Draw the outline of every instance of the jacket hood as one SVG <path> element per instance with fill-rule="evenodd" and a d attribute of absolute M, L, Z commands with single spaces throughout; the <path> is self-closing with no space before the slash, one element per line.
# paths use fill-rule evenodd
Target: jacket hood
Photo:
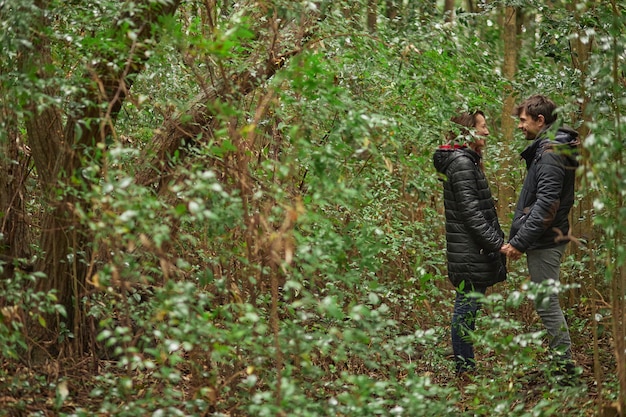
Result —
<path fill-rule="evenodd" d="M 453 161 L 460 157 L 465 157 L 470 159 L 475 164 L 479 164 L 481 160 L 481 156 L 469 147 L 455 144 L 456 145 L 443 145 L 438 147 L 433 156 L 433 162 L 436 169 L 439 173 L 446 175 L 448 168 Z"/>
<path fill-rule="evenodd" d="M 545 146 L 546 149 L 551 149 L 564 155 L 570 162 L 574 166 L 578 166 L 578 162 L 577 160 L 579 153 L 579 148 L 580 142 L 578 138 L 579 135 L 577 131 L 568 126 L 561 126 L 556 132 L 553 138 L 549 136 L 549 141 Z"/>
<path fill-rule="evenodd" d="M 547 126 L 538 136 L 521 154 L 529 166 L 534 155 L 541 154 L 547 150 L 551 150 L 559 153 L 565 156 L 568 160 L 571 166 L 579 166 L 577 159 L 579 154 L 579 148 L 580 142 L 578 138 L 578 132 L 568 126 L 560 126 L 555 132 L 552 126 Z"/>
<path fill-rule="evenodd" d="M 470 148 L 454 144 L 456 145 L 443 145 L 438 147 L 433 156 L 433 163 L 435 168 L 439 173 L 446 174 L 447 169 L 452 162 L 459 157 L 463 155 L 462 151 Z"/>
<path fill-rule="evenodd" d="M 566 125 L 562 125 L 557 131 L 555 136 L 555 140 L 561 143 L 571 143 L 578 140 L 579 135 L 577 131 Z"/>

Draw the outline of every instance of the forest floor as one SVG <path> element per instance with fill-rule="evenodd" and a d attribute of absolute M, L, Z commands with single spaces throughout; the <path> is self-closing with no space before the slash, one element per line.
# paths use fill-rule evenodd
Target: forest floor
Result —
<path fill-rule="evenodd" d="M 98 385 L 97 376 L 105 363 L 89 357 L 83 358 L 68 358 L 61 360 L 48 360 L 37 365 L 17 364 L 13 362 L 3 362 L 4 377 L 0 378 L 0 417 L 18 417 L 72 415 L 110 415 L 98 413 L 99 401 L 92 396 L 92 392 Z M 602 400 L 594 373 L 594 358 L 582 349 L 573 355 L 580 373 L 572 386 L 562 386 L 556 381 L 546 376 L 539 365 L 536 370 L 515 375 L 510 375 L 508 379 L 496 378 L 490 374 L 488 366 L 479 366 L 477 373 L 470 378 L 459 378 L 447 370 L 435 373 L 429 368 L 423 368 L 423 375 L 429 375 L 435 384 L 442 386 L 456 386 L 460 391 L 460 400 L 457 405 L 462 416 L 485 415 L 485 401 L 478 401 L 480 390 L 487 384 L 501 384 L 503 390 L 517 390 L 520 394 L 520 407 L 527 409 L 541 407 L 543 403 L 547 408 L 557 406 L 561 410 L 555 415 L 602 416 L 618 416 L 608 400 Z M 610 349 L 603 349 L 599 359 L 606 371 L 612 372 L 614 361 Z M 83 414 L 77 414 L 77 410 L 84 410 Z"/>
<path fill-rule="evenodd" d="M 460 378 L 454 375 L 449 341 L 444 337 L 435 348 L 428 352 L 429 357 L 415 362 L 415 373 L 428 377 L 438 386 L 458 388 L 459 396 L 455 400 L 460 416 L 479 416 L 508 415 L 502 411 L 491 414 L 490 410 L 498 401 L 498 390 L 504 399 L 508 399 L 507 407 L 517 407 L 515 415 L 540 416 L 552 415 L 618 417 L 618 413 L 613 404 L 619 390 L 616 378 L 616 364 L 609 332 L 603 332 L 599 340 L 593 341 L 588 325 L 577 325 L 570 328 L 573 344 L 573 357 L 578 369 L 578 375 L 570 385 L 565 385 L 546 374 L 546 363 L 541 361 L 521 367 L 516 371 L 502 373 L 502 369 L 516 369 L 502 366 L 506 356 L 476 350 L 477 370 L 470 378 Z M 100 411 L 102 398 L 93 395 L 94 391 L 113 386 L 109 381 L 129 375 L 115 361 L 99 359 L 88 356 L 66 355 L 55 358 L 50 356 L 29 361 L 4 359 L 0 363 L 0 417 L 81 416 L 107 416 L 112 414 Z M 196 391 L 185 375 L 180 385 L 184 397 L 192 398 Z M 579 311 L 574 313 L 581 323 L 588 323 L 588 312 Z M 536 318 L 532 318 L 525 325 L 534 326 Z M 520 403 L 511 405 L 511 397 Z M 159 392 L 159 387 L 155 387 L 154 392 Z M 543 408 L 546 412 L 537 412 Z"/>

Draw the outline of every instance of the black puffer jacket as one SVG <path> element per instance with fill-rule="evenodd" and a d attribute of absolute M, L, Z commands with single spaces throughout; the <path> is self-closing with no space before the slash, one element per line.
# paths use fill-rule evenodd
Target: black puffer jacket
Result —
<path fill-rule="evenodd" d="M 464 147 L 452 149 L 441 147 L 434 152 L 433 162 L 437 171 L 445 175 L 444 186 L 448 271 L 449 279 L 456 288 L 463 282 L 486 287 L 506 279 L 506 259 L 498 251 L 504 243 L 504 234 L 501 229 L 488 183 L 480 167 L 480 156 L 470 148 Z"/>
<path fill-rule="evenodd" d="M 569 224 L 568 215 L 574 201 L 575 172 L 578 165 L 577 159 L 578 151 L 578 133 L 570 128 L 562 127 L 554 132 L 549 126 L 520 154 L 526 162 L 528 171 L 521 191 L 511 227 L 509 243 L 521 252 L 534 249 L 554 247 L 568 241 Z"/>

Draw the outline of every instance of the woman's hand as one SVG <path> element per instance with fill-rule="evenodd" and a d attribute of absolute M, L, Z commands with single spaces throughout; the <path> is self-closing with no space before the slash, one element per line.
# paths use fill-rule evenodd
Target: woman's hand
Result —
<path fill-rule="evenodd" d="M 521 252 L 511 245 L 507 243 L 501 247 L 500 252 L 504 254 L 509 258 L 513 260 L 517 260 L 521 258 L 522 254 L 522 252 Z"/>

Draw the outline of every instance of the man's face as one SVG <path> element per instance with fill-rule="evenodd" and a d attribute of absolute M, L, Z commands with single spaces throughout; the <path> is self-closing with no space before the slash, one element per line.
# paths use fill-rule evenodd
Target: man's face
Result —
<path fill-rule="evenodd" d="M 528 115 L 525 110 L 522 110 L 519 116 L 519 122 L 518 127 L 524 134 L 527 140 L 534 140 L 539 132 L 545 127 L 545 120 L 543 115 L 538 116 L 537 120 L 532 119 L 532 117 Z"/>

